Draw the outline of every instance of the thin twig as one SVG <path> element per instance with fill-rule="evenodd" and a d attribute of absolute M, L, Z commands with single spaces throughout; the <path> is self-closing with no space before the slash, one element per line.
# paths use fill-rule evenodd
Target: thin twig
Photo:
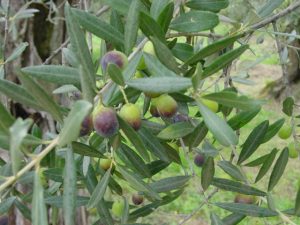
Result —
<path fill-rule="evenodd" d="M 288 7 L 280 12 L 255 24 L 250 27 L 250 30 L 256 30 L 265 26 L 271 23 L 276 21 L 281 18 L 287 15 L 293 11 L 300 7 L 300 1 L 298 0 L 296 3 L 292 4 Z"/>
<path fill-rule="evenodd" d="M 219 34 L 203 32 L 179 32 L 177 33 L 171 33 L 167 35 L 166 36 L 167 39 L 172 38 L 186 36 L 184 37 L 197 36 L 201 36 L 211 38 L 223 38 L 224 36 Z"/>
<path fill-rule="evenodd" d="M 9 177 L 5 182 L 0 185 L 0 193 L 15 182 L 18 179 L 27 172 L 33 167 L 39 163 L 58 143 L 58 138 L 55 139 L 40 153 L 30 162 L 14 176 Z"/>
<path fill-rule="evenodd" d="M 202 201 L 200 205 L 190 214 L 183 219 L 178 225 L 182 225 L 192 218 L 205 204 L 206 206 L 206 201 Z M 218 191 L 218 189 L 216 188 L 207 196 L 206 200 L 208 200 L 212 198 Z"/>
<path fill-rule="evenodd" d="M 4 35 L 3 48 L 2 46 L 3 52 L 3 62 L 7 61 L 6 60 L 6 48 L 8 44 L 8 39 L 9 25 L 10 9 L 10 0 L 8 0 L 7 3 L 7 11 L 5 17 L 5 22 Z M 4 71 L 4 77 L 6 77 L 7 70 L 7 66 L 5 63 L 3 67 Z"/>

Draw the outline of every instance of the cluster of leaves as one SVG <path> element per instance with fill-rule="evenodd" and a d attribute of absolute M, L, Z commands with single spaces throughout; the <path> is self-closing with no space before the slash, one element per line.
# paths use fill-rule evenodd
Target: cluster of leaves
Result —
<path fill-rule="evenodd" d="M 205 93 L 205 83 L 215 82 L 214 75 L 225 69 L 250 47 L 242 42 L 243 35 L 237 33 L 216 41 L 196 51 L 193 45 L 167 38 L 170 31 L 188 33 L 211 30 L 219 23 L 218 12 L 228 6 L 228 1 L 222 0 L 213 2 L 193 0 L 187 2 L 184 8 L 177 9 L 172 1 L 164 0 L 143 1 L 137 0 L 127 1 L 107 0 L 107 4 L 111 6 L 111 21 L 108 23 L 88 12 L 65 5 L 66 23 L 71 45 L 62 51 L 68 65 L 44 65 L 22 68 L 18 75 L 21 86 L 4 79 L 0 79 L 0 91 L 12 100 L 32 109 L 49 113 L 55 121 L 58 134 L 43 134 L 40 128 L 29 119 L 13 118 L 4 106 L 0 103 L 0 147 L 9 151 L 11 162 L 1 161 L 1 177 L 2 175 L 0 214 L 6 213 L 13 205 L 28 219 L 34 224 L 48 224 L 47 211 L 50 206 L 53 210 L 52 220 L 57 220 L 57 210 L 63 208 L 65 224 L 74 224 L 76 207 L 84 206 L 97 209 L 97 220 L 106 225 L 135 223 L 137 219 L 148 215 L 157 208 L 173 201 L 179 197 L 188 183 L 195 176 L 192 165 L 190 170 L 183 165 L 181 157 L 185 155 L 187 161 L 191 161 L 190 156 L 201 153 L 206 158 L 201 173 L 201 186 L 205 192 L 212 186 L 220 190 L 230 191 L 245 195 L 267 198 L 269 203 L 267 207 L 262 202 L 249 204 L 239 200 L 235 203 L 214 203 L 215 205 L 233 213 L 222 220 L 212 212 L 211 216 L 212 224 L 236 224 L 247 216 L 258 217 L 278 216 L 278 212 L 272 202 L 271 192 L 279 181 L 288 162 L 288 147 L 281 150 L 275 149 L 251 162 L 247 162 L 259 147 L 273 138 L 284 124 L 284 120 L 280 119 L 272 124 L 267 120 L 255 127 L 244 143 L 239 143 L 238 130 L 243 133 L 243 127 L 255 118 L 260 111 L 262 102 L 240 95 L 234 87 L 227 88 L 211 93 Z M 99 98 L 104 105 L 117 110 L 128 101 L 132 103 L 143 105 L 143 121 L 140 129 L 136 131 L 125 121 L 118 116 L 120 129 L 113 137 L 105 138 L 95 132 L 79 138 L 82 122 L 93 111 L 93 106 L 98 104 Z M 115 49 L 125 53 L 129 59 L 128 65 L 122 70 L 116 66 L 109 66 L 108 71 L 98 76 L 99 64 L 93 62 L 86 40 L 85 30 L 102 39 L 101 54 L 100 59 L 104 55 L 107 43 Z M 144 94 L 150 92 L 169 94 L 178 103 L 178 113 L 190 116 L 188 120 L 176 123 L 165 117 L 157 119 L 149 117 L 148 109 L 152 100 Z M 83 100 L 71 99 L 69 105 L 61 105 L 41 85 L 40 81 L 53 83 L 59 86 L 52 94 L 68 97 L 73 91 L 82 93 Z M 155 175 L 160 174 L 172 163 L 184 168 L 185 174 L 158 180 Z M 135 190 L 148 200 L 141 206 L 132 205 L 124 195 L 124 183 L 127 191 Z M 4 193 L 7 182 L 16 177 L 16 184 L 31 185 L 34 190 L 21 194 L 16 188 Z M 244 167 L 262 166 L 254 182 L 250 182 L 240 168 Z M 253 187 L 270 170 L 273 163 L 273 167 L 266 192 Z M 140 51 L 140 40 L 147 38 L 153 43 L 155 54 L 150 54 Z M 294 102 L 289 98 L 284 105 L 284 111 L 288 116 L 292 116 Z M 112 203 L 118 201 L 124 201 L 120 215 L 111 215 L 111 209 L 116 212 Z M 109 156 L 114 161 L 106 170 L 101 167 L 98 161 Z M 147 66 L 141 71 L 144 77 L 136 79 L 135 74 L 142 59 Z M 31 158 L 36 170 L 32 171 L 19 169 Z M 218 108 L 215 113 L 204 103 L 203 98 L 217 103 Z M 232 179 L 214 177 L 217 169 L 224 170 Z M 218 160 L 221 151 L 233 152 L 232 158 Z M 300 206 L 297 202 L 295 210 L 291 210 L 285 213 L 298 214 Z M 80 189 L 87 190 L 90 196 L 78 196 Z M 32 202 L 32 211 L 27 206 L 27 202 Z M 177 152 L 178 145 L 184 153 Z M 105 195 L 108 190 L 113 194 L 109 196 Z M 279 156 L 274 164 L 277 153 Z M 234 114 L 236 108 L 238 113 Z"/>

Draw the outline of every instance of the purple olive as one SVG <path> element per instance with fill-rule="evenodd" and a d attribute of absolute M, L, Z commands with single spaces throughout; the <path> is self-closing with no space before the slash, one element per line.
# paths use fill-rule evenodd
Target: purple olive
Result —
<path fill-rule="evenodd" d="M 117 133 L 118 129 L 119 129 L 119 125 L 116 113 L 114 109 L 112 108 L 106 107 L 102 105 L 96 108 L 93 113 L 93 123 L 95 131 L 101 136 L 104 137 L 110 137 Z"/>
<path fill-rule="evenodd" d="M 110 64 L 114 64 L 120 68 L 122 70 L 127 66 L 128 62 L 127 56 L 123 53 L 118 51 L 109 51 L 111 52 L 107 52 L 102 58 L 101 61 L 102 71 L 106 71 L 108 65 Z"/>
<path fill-rule="evenodd" d="M 194 162 L 196 166 L 201 167 L 202 167 L 205 161 L 205 156 L 202 154 L 197 154 L 194 159 Z"/>

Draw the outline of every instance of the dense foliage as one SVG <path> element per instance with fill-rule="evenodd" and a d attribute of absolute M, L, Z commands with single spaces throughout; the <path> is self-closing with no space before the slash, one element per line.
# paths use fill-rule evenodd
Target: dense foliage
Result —
<path fill-rule="evenodd" d="M 293 97 L 288 96 L 283 103 L 282 117 L 275 121 L 260 121 L 243 143 L 239 138 L 244 126 L 252 121 L 259 113 L 265 101 L 251 98 L 240 93 L 234 84 L 247 81 L 247 77 L 230 77 L 231 65 L 246 51 L 251 51 L 248 41 L 254 30 L 275 22 L 278 18 L 269 21 L 274 11 L 283 1 L 270 1 L 259 10 L 253 23 L 243 24 L 225 17 L 219 17 L 219 11 L 228 7 L 228 0 L 209 1 L 129 0 L 125 1 L 107 0 L 106 4 L 111 8 L 110 23 L 89 12 L 65 4 L 65 18 L 70 44 L 62 50 L 64 61 L 63 65 L 39 65 L 22 68 L 18 72 L 19 85 L 5 79 L 0 79 L 0 92 L 9 99 L 33 110 L 51 115 L 53 129 L 43 129 L 31 119 L 14 118 L 0 101 L 0 148 L 9 153 L 9 160 L 1 160 L 0 214 L 6 214 L 11 207 L 16 207 L 33 225 L 58 224 L 59 210 L 63 211 L 64 224 L 73 225 L 77 208 L 82 206 L 91 211 L 96 208 L 92 218 L 96 224 L 142 224 L 140 218 L 152 214 L 154 210 L 179 198 L 192 178 L 201 180 L 200 189 L 205 198 L 204 202 L 199 202 L 199 208 L 212 204 L 230 212 L 228 216 L 222 219 L 211 210 L 211 224 L 237 224 L 246 217 L 281 217 L 285 222 L 289 222 L 289 216 L 300 215 L 300 194 L 290 196 L 296 199 L 294 208 L 280 212 L 273 201 L 272 192 L 282 177 L 289 158 L 297 158 L 300 150 L 295 123 L 298 118 L 295 114 Z M 93 61 L 85 33 L 90 33 L 101 39 L 100 57 Z M 214 202 L 213 197 L 219 190 L 237 193 L 232 202 Z M 285 140 L 293 135 L 294 141 L 286 144 L 285 149 L 278 149 L 271 141 L 276 135 Z M 214 28 L 225 20 L 233 26 L 224 36 L 215 33 Z M 175 164 L 182 169 L 180 174 L 170 177 L 165 171 L 170 164 Z M 253 180 L 245 172 L 245 167 L 259 167 L 258 173 Z M 3 64 L 13 60 L 21 54 L 28 45 L 23 44 Z M 262 156 L 256 154 L 257 148 L 267 144 L 270 150 Z M 256 183 L 263 179 L 267 179 L 268 186 L 263 190 L 257 188 Z M 51 94 L 43 86 L 49 84 L 56 85 Z M 219 169 L 229 175 L 225 178 L 215 175 Z M 20 186 L 30 187 L 25 193 L 20 190 Z M 204 36 L 202 43 L 195 41 Z M 270 171 L 270 177 L 265 176 Z"/>

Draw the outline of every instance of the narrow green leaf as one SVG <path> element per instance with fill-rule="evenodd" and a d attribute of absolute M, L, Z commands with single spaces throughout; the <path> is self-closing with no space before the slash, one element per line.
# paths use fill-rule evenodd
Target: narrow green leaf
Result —
<path fill-rule="evenodd" d="M 211 212 L 210 217 L 211 221 L 211 225 L 224 225 L 224 224 L 220 218 L 215 213 Z"/>
<path fill-rule="evenodd" d="M 296 216 L 299 216 L 300 214 L 300 188 L 299 186 L 297 193 L 295 201 L 295 211 L 294 211 Z"/>
<path fill-rule="evenodd" d="M 109 64 L 107 70 L 108 73 L 110 77 L 115 83 L 119 85 L 124 86 L 125 84 L 122 72 L 117 65 L 113 64 Z"/>
<path fill-rule="evenodd" d="M 269 121 L 267 120 L 261 123 L 256 127 L 255 127 L 247 138 L 244 144 L 238 160 L 238 164 L 240 164 L 250 157 L 257 149 L 262 143 L 269 126 Z"/>
<path fill-rule="evenodd" d="M 273 149 L 271 153 L 268 156 L 262 165 L 262 167 L 261 167 L 257 176 L 255 180 L 255 183 L 259 181 L 268 171 L 272 165 L 278 151 L 277 149 Z"/>
<path fill-rule="evenodd" d="M 79 142 L 72 142 L 72 148 L 75 154 L 76 153 L 85 156 L 100 158 L 104 158 L 104 156 L 101 152 L 89 145 L 84 144 Z"/>
<path fill-rule="evenodd" d="M 14 50 L 10 56 L 6 59 L 5 63 L 11 62 L 12 61 L 19 57 L 25 50 L 27 48 L 28 44 L 27 42 L 22 42 L 24 43 L 19 44 L 15 50 L 14 48 Z"/>
<path fill-rule="evenodd" d="M 223 224 L 226 225 L 236 225 L 240 223 L 240 222 L 247 216 L 243 215 L 237 213 L 233 213 L 229 215 L 222 219 Z"/>
<path fill-rule="evenodd" d="M 141 127 L 138 131 L 143 141 L 147 147 L 150 151 L 152 153 L 160 159 L 165 162 L 169 162 L 170 160 L 165 149 L 161 143 L 159 141 L 147 128 L 143 127 Z"/>
<path fill-rule="evenodd" d="M 166 139 L 166 140 L 170 139 L 174 139 L 181 138 L 189 134 L 194 131 L 195 128 L 191 123 L 187 122 L 177 122 L 179 123 L 175 123 L 168 126 L 160 132 L 157 136 L 158 138 L 162 139 Z"/>
<path fill-rule="evenodd" d="M 2 215 L 7 214 L 7 213 L 11 207 L 14 203 L 16 199 L 16 198 L 17 197 L 13 196 L 2 200 L 0 204 L 0 215 Z"/>
<path fill-rule="evenodd" d="M 249 122 L 260 112 L 261 108 L 262 107 L 257 107 L 253 109 L 248 111 L 243 111 L 237 114 L 230 119 L 229 119 L 228 123 L 230 127 L 234 130 L 236 130 L 243 127 L 244 126 Z"/>
<path fill-rule="evenodd" d="M 13 117 L 8 111 L 4 105 L 0 102 L 0 119 L 1 117 L 0 124 L 0 131 L 2 131 L 6 133 L 9 133 L 9 127 L 14 123 L 15 119 Z"/>
<path fill-rule="evenodd" d="M 217 12 L 221 11 L 220 10 L 225 8 L 228 7 L 229 3 L 229 1 L 227 0 L 191 0 L 186 3 L 186 6 L 192 9 L 208 11 Z"/>
<path fill-rule="evenodd" d="M 295 102 L 293 98 L 291 97 L 287 97 L 283 102 L 283 106 L 282 110 L 287 116 L 291 117 L 293 114 L 294 106 Z"/>
<path fill-rule="evenodd" d="M 237 108 L 243 110 L 251 110 L 251 109 L 259 107 L 262 103 L 262 101 L 251 99 L 246 96 L 238 96 L 238 94 L 236 92 L 224 90 L 224 91 L 214 93 L 202 96 L 202 98 L 203 98 L 218 102 L 220 104 L 228 107 L 232 107 Z"/>
<path fill-rule="evenodd" d="M 233 203 L 215 203 L 215 205 L 219 207 L 234 213 L 239 213 L 237 214 L 244 215 L 254 217 L 270 217 L 277 216 L 278 214 L 278 213 L 269 209 L 261 207 L 251 204 Z"/>
<path fill-rule="evenodd" d="M 160 25 L 162 29 L 165 33 L 167 32 L 171 22 L 173 18 L 174 8 L 174 3 L 172 2 L 170 2 L 163 10 L 160 14 L 157 20 L 158 24 Z"/>
<path fill-rule="evenodd" d="M 1 92 L 8 97 L 15 101 L 38 110 L 41 110 L 42 108 L 33 98 L 29 93 L 29 92 L 22 87 L 21 86 L 9 81 L 2 79 L 0 79 L 0 92 Z"/>
<path fill-rule="evenodd" d="M 208 190 L 207 189 L 213 181 L 214 174 L 215 172 L 214 161 L 213 157 L 208 157 L 205 162 L 202 169 L 201 174 L 201 184 L 204 191 Z"/>
<path fill-rule="evenodd" d="M 101 218 L 102 222 L 108 225 L 114 225 L 114 222 L 109 210 L 107 203 L 103 200 L 101 200 L 98 204 L 96 208 L 97 208 L 98 213 Z M 88 170 L 88 171 L 84 180 L 86 186 L 89 193 L 92 194 L 96 187 L 98 183 L 96 175 L 94 170 L 92 166 L 90 164 Z"/>
<path fill-rule="evenodd" d="M 118 171 L 119 171 L 132 187 L 138 191 L 144 192 L 152 198 L 158 200 L 162 199 L 161 198 L 153 189 L 140 178 L 133 173 L 129 171 L 125 168 L 121 166 L 117 166 Z"/>
<path fill-rule="evenodd" d="M 174 190 L 183 188 L 191 178 L 190 176 L 177 176 L 175 177 L 170 177 L 159 180 L 149 184 L 151 188 L 157 192 L 158 193 L 164 192 L 168 192 Z"/>
<path fill-rule="evenodd" d="M 73 150 L 72 148 L 68 148 L 67 150 L 66 148 L 65 164 L 64 171 L 64 181 L 63 185 L 64 189 L 63 194 L 63 209 L 64 223 L 66 224 L 73 225 L 75 224 L 76 206 L 77 186 L 76 185 L 77 181 L 76 172 L 76 167 Z"/>
<path fill-rule="evenodd" d="M 272 139 L 278 132 L 283 125 L 285 121 L 285 119 L 281 118 L 283 119 L 280 119 L 275 122 L 271 125 L 270 125 L 262 143 L 265 143 Z"/>
<path fill-rule="evenodd" d="M 158 19 L 159 15 L 161 15 L 162 12 L 168 4 L 169 4 L 170 0 L 153 0 L 151 5 L 150 12 L 151 17 L 155 19 L 156 20 Z"/>
<path fill-rule="evenodd" d="M 270 0 L 264 4 L 262 8 L 258 11 L 258 15 L 261 17 L 265 17 L 269 15 L 276 9 L 285 1 L 283 0 Z"/>
<path fill-rule="evenodd" d="M 184 138 L 184 142 L 189 146 L 189 149 L 191 149 L 195 147 L 198 147 L 202 141 L 203 141 L 206 136 L 208 132 L 208 130 L 204 122 L 201 122 L 194 130 L 194 131 Z"/>
<path fill-rule="evenodd" d="M 96 206 L 99 202 L 99 201 L 103 199 L 105 193 L 108 185 L 109 179 L 111 175 L 111 170 L 109 169 L 101 179 L 99 183 L 97 185 L 92 194 L 88 204 L 88 208 L 92 208 Z"/>
<path fill-rule="evenodd" d="M 184 62 L 185 61 L 189 59 L 193 54 L 194 53 L 194 49 L 192 45 L 185 43 L 176 43 L 174 47 L 171 50 L 174 56 Z"/>
<path fill-rule="evenodd" d="M 82 67 L 83 72 L 81 72 L 81 83 L 85 85 L 85 90 L 88 90 L 88 86 L 95 94 L 96 87 L 95 72 L 94 66 L 91 55 L 89 51 L 88 47 L 83 30 L 81 29 L 77 20 L 82 19 L 82 20 L 86 18 L 84 15 L 92 15 L 84 12 L 82 12 L 86 14 L 78 16 L 80 14 L 76 11 L 71 10 L 69 4 L 65 4 L 65 13 L 67 30 L 69 35 L 72 48 L 79 62 Z M 101 26 L 96 26 L 99 27 Z"/>
<path fill-rule="evenodd" d="M 223 171 L 229 175 L 233 178 L 241 181 L 246 181 L 246 179 L 239 169 L 239 168 L 232 164 L 231 162 L 227 161 L 220 161 L 219 163 L 218 161 L 218 166 L 223 169 Z"/>
<path fill-rule="evenodd" d="M 165 36 L 163 31 L 159 24 L 152 18 L 150 16 L 143 12 L 141 12 L 139 18 L 139 24 L 140 28 L 145 35 L 149 38 L 151 37 L 155 37 L 159 39 L 162 43 L 165 43 Z"/>
<path fill-rule="evenodd" d="M 179 68 L 178 70 L 178 65 L 170 49 L 162 42 L 158 39 L 158 38 L 154 37 L 149 38 L 152 40 L 154 47 L 156 55 L 158 58 L 166 67 L 174 72 L 179 74 L 180 72 Z"/>
<path fill-rule="evenodd" d="M 20 117 L 14 123 L 9 129 L 10 135 L 10 154 L 12 166 L 13 174 L 15 175 L 18 171 L 19 170 L 22 158 L 22 155 L 20 147 L 23 140 L 27 134 L 28 131 L 32 123 L 32 119 L 27 119 L 23 121 Z"/>
<path fill-rule="evenodd" d="M 170 76 L 174 77 L 178 77 L 176 73 L 175 73 L 171 70 L 170 70 L 157 59 L 158 58 L 150 54 L 144 52 L 143 55 L 145 62 L 149 71 L 151 75 L 152 76 L 163 77 Z"/>
<path fill-rule="evenodd" d="M 217 115 L 211 111 L 204 105 L 200 102 L 197 102 L 198 107 L 201 114 L 207 127 L 209 130 L 220 143 L 221 144 L 225 146 L 236 145 L 238 144 L 238 138 L 237 136 L 229 125 L 222 119 Z"/>
<path fill-rule="evenodd" d="M 88 31 L 103 39 L 116 45 L 122 47 L 124 43 L 124 35 L 116 29 L 109 24 L 95 16 L 90 13 L 77 9 L 72 9 L 72 12 L 78 21 L 81 26 Z"/>
<path fill-rule="evenodd" d="M 134 47 L 136 42 L 139 25 L 139 16 L 140 10 L 142 3 L 141 4 L 140 0 L 133 0 L 130 5 L 128 13 L 127 18 L 125 25 L 125 35 L 124 33 L 125 39 L 124 38 L 125 44 L 124 42 L 125 49 L 125 53 L 128 55 L 131 51 L 133 47 Z"/>
<path fill-rule="evenodd" d="M 150 171 L 151 175 L 152 176 L 153 176 L 169 166 L 171 164 L 169 163 L 161 160 L 157 160 L 155 161 L 150 162 L 152 163 L 147 164 L 148 170 Z"/>
<path fill-rule="evenodd" d="M 22 68 L 21 70 L 24 74 L 29 75 L 35 78 L 43 80 L 61 85 L 70 84 L 71 84 L 79 88 L 80 88 L 80 79 L 78 70 L 75 68 L 65 66 L 53 65 L 41 65 L 37 66 L 33 66 Z"/>
<path fill-rule="evenodd" d="M 250 186 L 242 183 L 230 180 L 219 178 L 214 178 L 211 184 L 221 189 L 225 190 L 239 193 L 249 195 L 262 196 L 266 196 L 266 193 Z"/>
<path fill-rule="evenodd" d="M 35 172 L 34 181 L 33 193 L 32 202 L 32 215 L 31 213 L 32 220 L 32 224 L 35 225 L 48 225 L 48 221 L 47 214 L 46 206 L 44 200 L 44 192 L 43 187 L 41 183 L 39 171 L 38 170 Z"/>
<path fill-rule="evenodd" d="M 90 79 L 86 74 L 86 73 L 83 67 L 81 65 L 79 66 L 80 78 L 82 94 L 82 99 L 87 101 L 93 104 L 94 102 L 95 91 L 94 90 L 92 86 L 91 87 Z"/>
<path fill-rule="evenodd" d="M 143 159 L 134 151 L 126 145 L 124 144 L 123 143 L 120 149 L 119 147 L 119 152 L 121 151 L 127 158 L 130 163 L 134 167 L 137 172 L 141 174 L 145 177 L 151 177 L 150 171 L 149 170 Z"/>
<path fill-rule="evenodd" d="M 243 45 L 239 47 L 224 54 L 220 56 L 205 68 L 203 72 L 203 79 L 204 79 L 217 72 L 225 67 L 229 64 L 234 60 L 236 59 L 246 51 L 249 47 L 248 45 Z"/>
<path fill-rule="evenodd" d="M 121 118 L 118 115 L 118 119 L 120 126 L 120 127 L 126 136 L 135 147 L 136 149 L 143 158 L 147 161 L 149 161 L 149 155 L 145 146 L 141 138 L 137 132 Z"/>
<path fill-rule="evenodd" d="M 45 91 L 42 86 L 28 76 L 22 73 L 19 73 L 18 76 L 21 81 L 23 86 L 25 87 L 27 91 L 30 91 L 30 94 L 43 109 L 47 111 L 52 115 L 54 119 L 60 122 L 62 122 L 62 115 L 59 107 L 57 104 L 49 94 Z"/>
<path fill-rule="evenodd" d="M 57 208 L 62 208 L 63 206 L 63 196 L 51 196 L 46 198 L 45 199 L 45 203 L 48 205 L 53 206 Z M 76 196 L 76 207 L 86 206 L 87 205 L 90 198 L 85 196 Z"/>
<path fill-rule="evenodd" d="M 218 16 L 215 14 L 210 12 L 200 11 L 190 11 L 181 15 L 173 20 L 170 26 L 170 29 L 175 30 L 181 32 L 197 32 L 211 29 L 215 27 L 219 22 Z"/>
<path fill-rule="evenodd" d="M 59 136 L 59 140 L 58 144 L 59 146 L 63 146 L 67 144 L 70 144 L 71 142 L 76 140 L 79 135 L 80 131 L 81 125 L 84 119 L 88 114 L 93 106 L 88 102 L 83 100 L 81 100 L 74 103 L 70 112 L 67 118 L 65 119 L 63 128 L 62 129 Z"/>
<path fill-rule="evenodd" d="M 184 65 L 189 65 L 194 64 L 198 62 L 206 57 L 211 55 L 217 52 L 222 50 L 231 45 L 237 40 L 242 37 L 240 36 L 242 35 L 236 35 L 234 36 L 225 38 L 217 41 L 203 48 L 198 52 L 196 53 L 187 60 L 185 61 Z"/>
<path fill-rule="evenodd" d="M 268 190 L 269 192 L 273 190 L 273 189 L 276 185 L 280 179 L 283 174 L 285 169 L 288 162 L 289 155 L 289 151 L 288 148 L 284 148 L 277 160 L 272 172 L 270 176 L 270 178 L 268 186 Z"/>
<path fill-rule="evenodd" d="M 156 77 L 142 78 L 131 80 L 126 82 L 128 86 L 135 88 L 144 92 L 152 92 L 154 91 L 158 93 L 170 93 L 184 90 L 188 88 L 192 85 L 191 81 L 189 78 L 179 77 L 170 77 L 166 76 L 164 77 Z"/>
<path fill-rule="evenodd" d="M 266 154 L 262 156 L 244 165 L 244 166 L 251 167 L 255 167 L 260 165 L 264 163 L 265 161 L 269 156 L 269 154 Z"/>

